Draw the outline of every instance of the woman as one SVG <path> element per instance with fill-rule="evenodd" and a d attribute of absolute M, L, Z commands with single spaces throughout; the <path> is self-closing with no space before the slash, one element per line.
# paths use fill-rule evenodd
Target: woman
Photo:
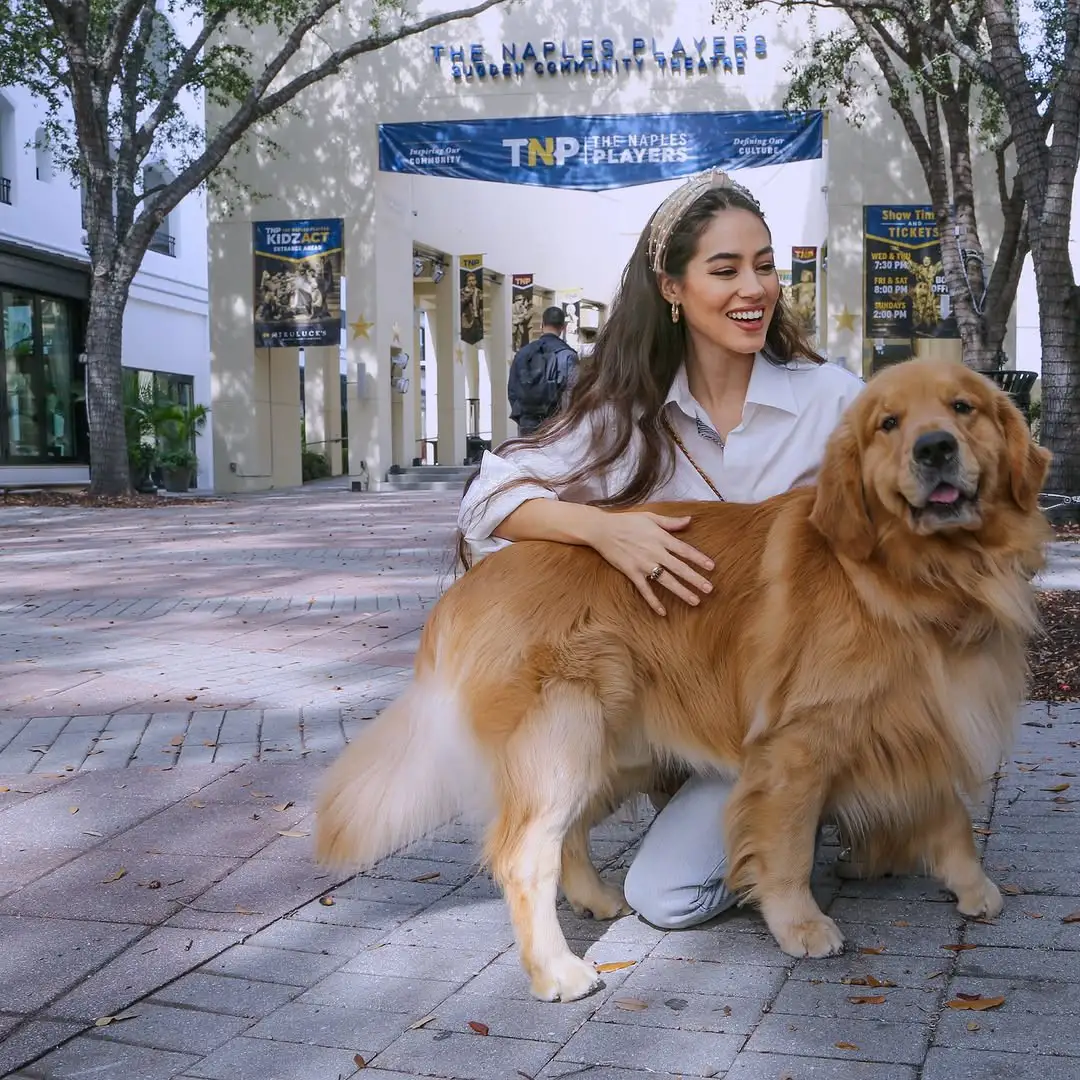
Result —
<path fill-rule="evenodd" d="M 696 606 L 712 587 L 699 571 L 712 569 L 710 559 L 677 537 L 691 520 L 644 512 L 608 513 L 649 500 L 718 499 L 742 503 L 759 501 L 815 479 L 829 434 L 864 384 L 842 368 L 824 363 L 784 306 L 768 226 L 754 196 L 716 169 L 688 180 L 659 206 L 641 235 L 589 362 L 583 366 L 567 409 L 528 439 L 511 440 L 483 458 L 480 471 L 467 488 L 459 513 L 463 558 L 482 556 L 514 540 L 545 540 L 590 546 L 631 580 L 660 617 L 671 597 Z M 627 902 L 647 921 L 663 928 L 687 927 L 708 920 L 733 902 L 723 884 L 725 861 L 720 826 L 729 780 L 714 775 L 691 777 L 663 807 L 648 832 L 624 882 Z"/>

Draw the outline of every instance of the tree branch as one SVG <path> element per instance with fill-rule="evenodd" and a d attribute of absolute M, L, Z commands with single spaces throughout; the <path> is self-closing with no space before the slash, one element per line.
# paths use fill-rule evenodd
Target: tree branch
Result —
<path fill-rule="evenodd" d="M 506 0 L 483 0 L 474 6 L 432 16 L 412 24 L 406 24 L 389 33 L 375 33 L 333 53 L 318 65 L 292 79 L 272 94 L 267 94 L 267 89 L 288 61 L 297 53 L 306 35 L 315 23 L 309 17 L 295 28 L 277 55 L 273 58 L 234 113 L 208 142 L 202 153 L 185 167 L 159 195 L 154 208 L 165 215 L 189 192 L 204 182 L 242 136 L 258 121 L 270 115 L 287 104 L 303 90 L 339 70 L 348 60 L 453 21 L 472 18 Z M 141 251 L 139 244 L 148 241 L 154 229 L 144 219 L 145 209 L 133 227 L 132 246 Z M 321 0 L 316 9 L 322 16 L 341 0 Z"/>
<path fill-rule="evenodd" d="M 127 44 L 135 23 L 140 16 L 140 9 L 144 19 L 147 11 L 155 12 L 155 0 L 123 0 L 115 9 L 109 24 L 106 37 L 100 58 L 97 62 L 101 83 L 108 88 L 114 84 L 124 60 L 127 50 Z"/>

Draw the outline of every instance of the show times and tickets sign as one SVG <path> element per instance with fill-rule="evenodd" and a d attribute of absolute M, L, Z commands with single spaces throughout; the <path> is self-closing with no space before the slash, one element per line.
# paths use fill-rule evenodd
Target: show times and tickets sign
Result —
<path fill-rule="evenodd" d="M 772 165 L 822 157 L 823 116 L 822 112 L 745 111 L 722 113 L 687 113 L 523 118 L 379 125 L 380 169 L 385 171 L 586 190 L 603 190 L 683 177 L 711 167 L 728 169 Z"/>
<path fill-rule="evenodd" d="M 254 326 L 256 347 L 339 346 L 341 337 L 341 278 L 343 271 L 343 219 L 303 219 L 305 220 L 253 222 L 254 276 Z"/>
<path fill-rule="evenodd" d="M 657 38 L 632 37 L 628 45 L 611 37 L 584 38 L 579 41 L 553 40 L 502 43 L 500 52 L 493 55 L 480 42 L 461 45 L 434 44 L 430 46 L 435 65 L 445 68 L 455 81 L 490 80 L 520 78 L 529 73 L 550 77 L 581 74 L 610 75 L 641 71 L 648 67 L 670 74 L 705 74 L 713 71 L 744 74 L 749 51 L 746 34 L 735 34 L 730 49 L 726 36 L 687 37 L 687 45 L 680 36 L 669 43 Z M 753 55 L 759 60 L 768 56 L 765 35 L 753 35 Z"/>
<path fill-rule="evenodd" d="M 864 207 L 865 334 L 869 338 L 959 338 L 959 330 L 951 313 L 947 286 L 942 272 L 941 245 L 936 214 L 932 206 L 869 205 Z"/>

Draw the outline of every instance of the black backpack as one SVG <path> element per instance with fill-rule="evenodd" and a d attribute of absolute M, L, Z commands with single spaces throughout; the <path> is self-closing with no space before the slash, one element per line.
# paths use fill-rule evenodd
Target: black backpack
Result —
<path fill-rule="evenodd" d="M 512 417 L 525 416 L 545 419 L 558 411 L 572 371 L 577 359 L 576 352 L 562 341 L 556 349 L 548 349 L 548 342 L 542 338 L 523 347 L 513 360 L 509 382 Z"/>

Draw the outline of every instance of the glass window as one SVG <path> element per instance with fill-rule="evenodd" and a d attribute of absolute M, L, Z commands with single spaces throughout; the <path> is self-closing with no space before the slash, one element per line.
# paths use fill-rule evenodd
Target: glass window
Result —
<path fill-rule="evenodd" d="M 74 454 L 73 399 L 72 387 L 73 356 L 70 308 L 63 301 L 46 298 L 41 299 L 41 323 L 44 384 L 44 415 L 46 456 L 52 458 L 71 458 Z"/>
<path fill-rule="evenodd" d="M 11 288 L 0 290 L 0 328 L 3 356 L 2 406 L 0 410 L 0 461 L 16 464 L 73 460 L 85 454 L 84 378 L 76 359 L 75 310 L 69 301 Z"/>
<path fill-rule="evenodd" d="M 0 295 L 0 309 L 2 316 L 7 414 L 6 456 L 14 462 L 41 456 L 42 408 L 34 334 L 34 298 L 32 294 L 5 290 Z"/>

